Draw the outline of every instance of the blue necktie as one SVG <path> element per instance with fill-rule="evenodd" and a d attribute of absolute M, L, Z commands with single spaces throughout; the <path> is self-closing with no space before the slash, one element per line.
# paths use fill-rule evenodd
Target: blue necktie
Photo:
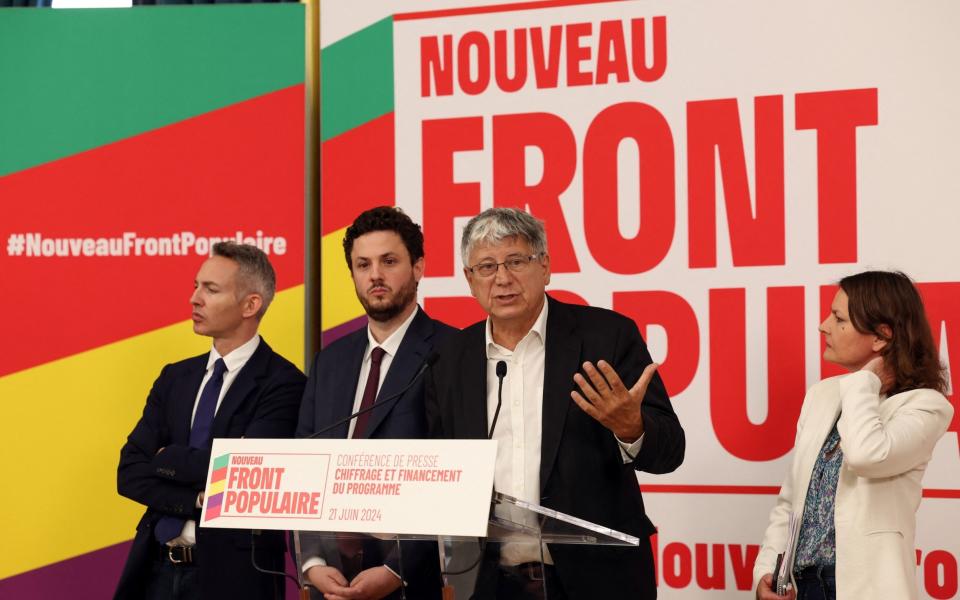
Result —
<path fill-rule="evenodd" d="M 200 395 L 189 439 L 190 446 L 194 448 L 204 448 L 210 444 L 212 427 L 218 401 L 223 382 L 223 376 L 226 370 L 225 361 L 221 358 L 214 363 L 214 371 Z"/>
<path fill-rule="evenodd" d="M 201 392 L 190 433 L 189 442 L 191 448 L 204 448 L 210 444 L 213 422 L 226 368 L 225 361 L 221 358 L 214 363 L 214 372 Z M 156 539 L 162 543 L 166 543 L 180 535 L 186 520 L 178 517 L 164 516 L 158 521 L 154 530 Z"/>

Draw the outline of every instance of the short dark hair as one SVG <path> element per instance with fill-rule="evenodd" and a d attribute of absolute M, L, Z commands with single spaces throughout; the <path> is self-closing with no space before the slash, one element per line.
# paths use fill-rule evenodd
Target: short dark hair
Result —
<path fill-rule="evenodd" d="M 839 286 L 847 295 L 850 320 L 854 328 L 861 333 L 878 336 L 888 342 L 880 352 L 886 365 L 893 373 L 895 380 L 888 394 L 893 394 L 913 389 L 928 388 L 945 393 L 946 387 L 945 375 L 926 315 L 920 294 L 908 276 L 901 272 L 879 271 L 866 271 L 840 279 Z M 891 335 L 887 336 L 881 330 L 881 324 L 889 327 Z"/>
<path fill-rule="evenodd" d="M 343 241 L 343 246 L 347 264 L 352 272 L 351 254 L 354 242 L 359 237 L 368 233 L 379 231 L 393 231 L 399 235 L 410 256 L 411 264 L 415 263 L 424 256 L 424 241 L 420 225 L 413 222 L 409 216 L 398 207 L 386 206 L 379 206 L 362 212 L 347 229 Z"/>
<path fill-rule="evenodd" d="M 231 241 L 222 241 L 213 245 L 212 256 L 220 256 L 236 262 L 239 268 L 237 277 L 238 283 L 238 300 L 249 293 L 256 293 L 261 296 L 263 303 L 257 314 L 257 320 L 262 318 L 275 295 L 276 287 L 276 277 L 275 272 L 265 253 L 253 245 L 241 244 Z"/>

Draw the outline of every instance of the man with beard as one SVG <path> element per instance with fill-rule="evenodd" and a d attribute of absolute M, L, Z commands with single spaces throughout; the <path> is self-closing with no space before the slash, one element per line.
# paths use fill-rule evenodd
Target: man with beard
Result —
<path fill-rule="evenodd" d="M 398 208 L 383 206 L 364 211 L 347 230 L 342 244 L 359 301 L 367 314 L 367 326 L 332 343 L 314 358 L 302 402 L 297 432 L 298 437 L 399 439 L 427 437 L 422 378 L 414 381 L 433 349 L 457 330 L 431 318 L 417 305 L 417 289 L 424 270 L 423 236 L 419 226 Z M 301 532 L 302 569 L 313 586 L 328 598 L 374 599 L 400 597 L 400 585 L 406 585 L 407 598 L 440 598 L 441 584 L 436 544 L 425 542 L 405 542 L 401 547 L 402 567 L 395 543 L 372 540 L 331 540 Z M 382 400 L 384 404 L 326 432 L 331 425 Z"/>

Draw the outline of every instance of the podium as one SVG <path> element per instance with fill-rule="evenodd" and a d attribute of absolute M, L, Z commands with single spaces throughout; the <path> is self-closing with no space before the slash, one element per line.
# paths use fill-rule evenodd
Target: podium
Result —
<path fill-rule="evenodd" d="M 471 598 L 483 583 L 483 571 L 497 569 L 497 562 L 504 561 L 510 571 L 510 558 L 524 559 L 525 569 L 533 569 L 538 563 L 543 574 L 543 563 L 549 561 L 546 544 L 580 544 L 614 546 L 639 546 L 639 538 L 495 491 L 492 496 L 486 536 L 482 538 L 444 535 L 364 533 L 324 531 L 296 531 L 292 532 L 293 552 L 302 588 L 309 584 L 303 572 L 304 561 L 312 558 L 303 553 L 306 547 L 323 549 L 325 562 L 336 567 L 352 562 L 355 557 L 343 557 L 342 552 L 365 544 L 376 543 L 385 555 L 389 555 L 393 570 L 406 582 L 417 576 L 411 573 L 411 557 L 404 561 L 404 548 L 412 548 L 407 542 L 434 542 L 436 547 L 435 559 L 440 568 L 444 600 L 463 600 Z M 546 584 L 535 578 L 525 582 L 526 587 Z M 401 586 L 400 597 L 415 599 L 408 595 L 406 586 Z M 548 590 L 543 590 L 543 597 L 549 598 Z M 320 598 L 314 589 L 311 597 Z M 344 573 L 349 581 L 352 575 Z"/>
<path fill-rule="evenodd" d="M 303 564 L 324 564 L 339 568 L 349 582 L 362 570 L 385 565 L 405 582 L 397 596 L 413 600 L 431 595 L 442 586 L 446 599 L 468 599 L 478 591 L 489 597 L 491 584 L 513 586 L 519 581 L 526 591 L 539 585 L 542 597 L 549 597 L 550 585 L 544 583 L 545 565 L 551 561 L 547 544 L 583 544 L 613 546 L 639 546 L 638 538 L 494 491 L 495 440 L 272 439 L 217 439 L 213 440 L 200 527 L 289 531 L 298 577 L 303 590 Z"/>

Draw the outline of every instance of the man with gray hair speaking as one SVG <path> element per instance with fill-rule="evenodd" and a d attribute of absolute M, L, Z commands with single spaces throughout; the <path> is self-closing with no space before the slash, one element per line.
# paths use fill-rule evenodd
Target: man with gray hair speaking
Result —
<path fill-rule="evenodd" d="M 543 223 L 521 210 L 493 207 L 470 220 L 463 231 L 461 247 L 465 275 L 471 291 L 489 317 L 464 330 L 442 349 L 440 359 L 429 372 L 426 401 L 432 436 L 451 438 L 492 438 L 499 441 L 494 480 L 495 490 L 641 538 L 639 548 L 546 544 L 489 546 L 478 579 L 475 598 L 519 599 L 542 598 L 545 592 L 549 599 L 656 598 L 656 588 L 652 554 L 648 539 L 656 530 L 645 513 L 635 471 L 662 473 L 673 471 L 683 462 L 685 436 L 635 322 L 610 310 L 565 304 L 544 294 L 550 279 L 550 260 Z M 502 376 L 502 397 L 497 395 Z"/>

